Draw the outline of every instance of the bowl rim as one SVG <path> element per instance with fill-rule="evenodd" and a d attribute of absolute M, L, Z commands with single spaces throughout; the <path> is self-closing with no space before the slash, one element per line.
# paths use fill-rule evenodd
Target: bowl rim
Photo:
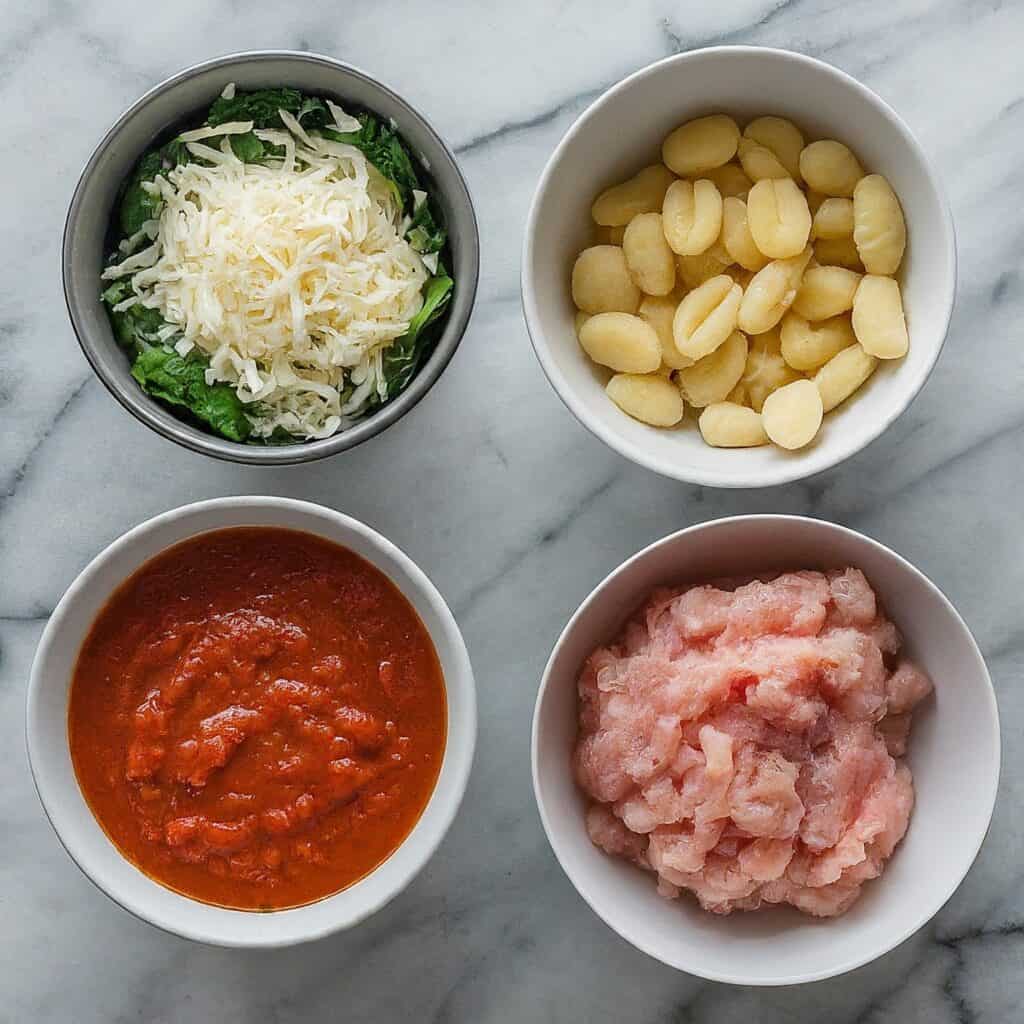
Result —
<path fill-rule="evenodd" d="M 930 378 L 945 343 L 955 303 L 957 287 L 957 255 L 955 229 L 950 204 L 938 172 L 908 125 L 884 99 L 850 74 L 825 61 L 785 48 L 744 45 L 721 45 L 695 49 L 671 55 L 640 68 L 605 90 L 574 120 L 549 157 L 537 182 L 528 213 L 521 256 L 521 299 L 523 313 L 533 350 L 552 389 L 580 424 L 623 457 L 658 474 L 683 482 L 726 489 L 771 487 L 806 479 L 834 468 L 875 442 L 908 408 Z M 646 449 L 630 443 L 592 414 L 561 373 L 551 353 L 533 285 L 534 237 L 542 200 L 564 154 L 601 107 L 639 81 L 669 66 L 723 57 L 755 56 L 802 64 L 834 77 L 860 96 L 894 124 L 911 153 L 924 170 L 937 201 L 945 259 L 946 294 L 935 301 L 941 304 L 939 339 L 927 362 L 921 367 L 902 400 L 866 434 L 841 446 L 829 461 L 813 470 L 806 468 L 807 460 L 797 458 L 770 469 L 737 475 L 735 471 L 714 472 L 683 467 L 651 455 Z"/>
<path fill-rule="evenodd" d="M 167 933 L 209 945 L 242 949 L 276 949 L 311 942 L 358 925 L 395 899 L 426 866 L 450 830 L 464 798 L 474 760 L 478 723 L 475 679 L 465 639 L 450 607 L 424 571 L 401 549 L 369 525 L 332 508 L 309 501 L 269 495 L 225 496 L 189 503 L 148 518 L 115 538 L 91 559 L 67 588 L 49 617 L 38 641 L 30 670 L 25 702 L 25 741 L 28 764 L 39 802 L 60 844 L 84 876 L 111 901 L 135 917 Z M 279 915 L 294 915 L 345 893 L 346 888 L 312 903 L 267 912 L 215 906 L 177 892 L 152 878 L 125 857 L 96 818 L 104 837 L 119 858 L 161 888 L 176 894 L 184 902 L 252 921 L 251 933 L 243 939 L 232 939 L 193 924 L 187 910 L 178 916 L 152 912 L 146 898 L 136 899 L 105 883 L 92 870 L 94 858 L 87 845 L 54 808 L 50 786 L 37 766 L 51 757 L 39 731 L 41 695 L 48 684 L 43 672 L 51 647 L 59 641 L 64 619 L 70 607 L 87 592 L 106 565 L 140 539 L 186 518 L 226 509 L 236 510 L 243 519 L 247 510 L 294 512 L 310 518 L 304 527 L 282 527 L 311 533 L 345 548 L 345 543 L 318 531 L 315 519 L 326 518 L 370 543 L 379 552 L 397 562 L 441 619 L 443 632 L 452 649 L 461 700 L 465 705 L 465 724 L 457 744 L 453 743 L 450 696 L 455 682 L 445 675 L 448 722 L 442 767 L 449 756 L 454 756 L 455 773 L 441 795 L 440 774 L 417 822 L 398 846 L 359 882 L 368 879 L 408 842 L 431 801 L 442 796 L 435 834 L 422 839 L 405 873 L 368 903 L 362 911 L 282 938 L 265 925 Z M 161 547 L 161 552 L 192 537 L 232 526 L 202 527 Z M 100 610 L 117 587 L 160 552 L 141 559 L 98 604 Z M 399 586 L 373 558 L 361 556 Z M 70 782 L 85 800 L 73 771 Z M 406 588 L 398 588 L 409 601 Z"/>
<path fill-rule="evenodd" d="M 416 406 L 439 378 L 452 359 L 470 323 L 478 290 L 480 261 L 479 227 L 471 192 L 454 153 L 424 115 L 396 91 L 362 69 L 321 53 L 282 49 L 263 49 L 233 52 L 194 63 L 155 84 L 118 116 L 96 145 L 79 176 L 65 218 L 61 247 L 61 271 L 65 304 L 78 344 L 97 378 L 125 410 L 157 434 L 192 451 L 225 461 L 262 466 L 277 466 L 309 462 L 344 452 L 379 434 Z M 390 99 L 431 138 L 449 165 L 456 188 L 448 199 L 465 214 L 466 230 L 459 237 L 469 256 L 470 273 L 456 283 L 456 295 L 445 328 L 425 363 L 399 396 L 346 431 L 321 439 L 280 446 L 261 447 L 237 443 L 205 432 L 183 421 L 167 425 L 151 411 L 155 402 L 139 388 L 131 389 L 106 375 L 94 351 L 94 344 L 79 312 L 80 297 L 74 287 L 72 242 L 84 201 L 84 193 L 105 153 L 113 146 L 127 124 L 153 100 L 199 74 L 246 63 L 285 60 L 318 65 L 343 76 L 359 80 Z"/>
<path fill-rule="evenodd" d="M 606 575 L 585 597 L 558 636 L 544 668 L 535 701 L 531 730 L 531 775 L 536 805 L 547 840 L 564 874 L 593 912 L 616 934 L 652 958 L 685 973 L 720 983 L 765 988 L 808 983 L 842 975 L 886 955 L 925 926 L 953 896 L 972 868 L 991 827 L 1001 773 L 1001 734 L 996 694 L 985 659 L 972 632 L 954 605 L 929 577 L 900 554 L 870 536 L 831 521 L 793 514 L 751 514 L 722 517 L 698 523 L 666 535 L 641 548 Z M 663 951 L 639 940 L 600 906 L 599 894 L 580 882 L 567 867 L 557 836 L 561 833 L 545 803 L 538 765 L 541 712 L 547 690 L 552 686 L 552 673 L 559 654 L 586 613 L 601 600 L 603 592 L 612 582 L 660 549 L 684 536 L 695 537 L 709 529 L 745 522 L 796 522 L 818 526 L 864 544 L 895 563 L 901 571 L 919 579 L 957 623 L 981 669 L 981 698 L 985 701 L 995 741 L 990 753 L 991 792 L 987 795 L 986 825 L 978 838 L 964 871 L 951 887 L 940 892 L 934 900 L 922 906 L 903 928 L 866 955 L 857 955 L 836 966 L 817 971 L 799 972 L 769 980 L 752 980 L 741 974 L 707 970 L 699 963 L 682 966 L 666 957 Z"/>

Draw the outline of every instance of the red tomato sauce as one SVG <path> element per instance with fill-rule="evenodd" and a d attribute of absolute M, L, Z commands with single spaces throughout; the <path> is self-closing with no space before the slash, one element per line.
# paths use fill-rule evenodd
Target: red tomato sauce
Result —
<path fill-rule="evenodd" d="M 407 600 L 381 572 L 348 549 L 308 534 L 276 528 L 242 528 L 211 532 L 174 546 L 147 563 L 120 587 L 98 616 L 79 654 L 69 700 L 69 741 L 78 782 L 96 818 L 123 855 L 158 882 L 194 899 L 238 909 L 275 909 L 307 904 L 348 887 L 384 861 L 411 831 L 433 791 L 444 753 L 447 711 L 442 671 L 428 632 Z"/>

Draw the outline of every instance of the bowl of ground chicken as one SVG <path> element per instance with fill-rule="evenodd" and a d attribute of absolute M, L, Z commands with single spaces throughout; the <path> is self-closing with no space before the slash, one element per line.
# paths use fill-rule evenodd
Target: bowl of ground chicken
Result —
<path fill-rule="evenodd" d="M 664 538 L 620 566 L 583 603 L 557 642 L 544 675 L 534 718 L 533 777 L 542 820 L 557 857 L 574 885 L 604 921 L 643 951 L 689 973 L 738 984 L 793 984 L 843 973 L 886 952 L 922 926 L 953 893 L 972 863 L 989 825 L 998 780 L 999 730 L 994 695 L 982 658 L 965 623 L 934 585 L 898 555 L 865 536 L 835 525 L 798 517 L 746 516 L 703 524 Z"/>

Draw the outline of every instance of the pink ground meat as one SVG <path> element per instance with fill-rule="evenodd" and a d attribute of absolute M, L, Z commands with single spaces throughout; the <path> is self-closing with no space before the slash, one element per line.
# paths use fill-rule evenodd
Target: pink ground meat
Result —
<path fill-rule="evenodd" d="M 689 889 L 704 909 L 721 914 L 785 902 L 815 916 L 841 915 L 856 900 L 864 882 L 879 875 L 906 830 L 914 798 L 911 773 L 903 761 L 914 706 L 931 692 L 932 683 L 920 669 L 899 655 L 900 635 L 879 608 L 873 591 L 859 569 L 836 572 L 795 572 L 769 579 L 739 580 L 655 592 L 613 645 L 600 648 L 589 657 L 579 679 L 579 736 L 574 756 L 577 780 L 592 802 L 587 815 L 588 833 L 595 845 L 657 874 L 659 892 L 670 899 Z"/>

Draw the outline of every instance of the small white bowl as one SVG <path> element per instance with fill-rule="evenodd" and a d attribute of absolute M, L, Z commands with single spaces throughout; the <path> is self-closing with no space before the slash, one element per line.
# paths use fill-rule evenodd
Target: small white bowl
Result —
<path fill-rule="evenodd" d="M 918 142 L 895 112 L 866 86 L 826 63 L 790 51 L 730 45 L 672 56 L 632 74 L 599 97 L 569 129 L 543 170 L 528 217 L 522 261 L 522 296 L 526 323 L 538 358 L 555 392 L 583 425 L 626 458 L 671 478 L 716 487 L 761 487 L 804 478 L 838 464 L 874 440 L 904 411 L 925 382 L 939 355 L 953 308 L 956 274 L 955 236 L 948 204 L 935 172 Z M 661 140 L 681 122 L 716 111 L 747 118 L 770 113 L 792 118 L 811 138 L 836 138 L 852 147 L 867 170 L 887 176 L 904 206 L 909 243 L 900 276 L 910 335 L 910 351 L 904 360 L 880 367 L 858 395 L 827 416 L 818 439 L 804 451 L 790 453 L 773 446 L 739 450 L 714 449 L 703 444 L 691 409 L 680 428 L 665 430 L 649 427 L 624 415 L 603 392 L 610 373 L 590 362 L 576 341 L 569 284 L 572 265 L 593 234 L 590 206 L 597 193 L 658 159 Z"/>
<path fill-rule="evenodd" d="M 899 555 L 861 534 L 830 523 L 800 517 L 761 515 L 716 520 L 669 535 L 632 557 L 601 582 L 578 609 L 556 642 L 541 683 L 533 720 L 532 763 L 536 800 L 547 836 L 566 874 L 594 911 L 622 937 L 651 956 L 675 968 L 715 981 L 747 985 L 789 985 L 819 980 L 849 971 L 886 953 L 922 927 L 949 899 L 972 865 L 989 826 L 998 786 L 1000 751 L 998 712 L 989 674 L 969 628 L 935 585 Z M 916 790 L 916 804 L 907 833 L 880 878 L 867 883 L 858 902 L 842 917 L 819 921 L 786 907 L 719 917 L 702 911 L 687 895 L 670 902 L 657 895 L 652 876 L 595 848 L 585 829 L 585 799 L 574 782 L 570 760 L 577 733 L 576 678 L 588 653 L 610 640 L 656 585 L 783 569 L 843 567 L 849 565 L 862 569 L 905 638 L 905 650 L 931 674 L 936 696 L 915 715 L 908 756 Z"/>
<path fill-rule="evenodd" d="M 93 559 L 64 594 L 43 632 L 31 671 L 27 705 L 27 742 L 30 765 L 41 802 L 61 842 L 82 871 L 113 900 L 138 917 L 179 936 L 218 945 L 245 948 L 279 947 L 316 939 L 357 924 L 396 896 L 427 862 L 451 824 L 462 799 L 471 766 L 476 734 L 475 686 L 470 661 L 459 627 L 441 595 L 417 565 L 385 538 L 357 520 L 319 505 L 279 497 L 228 497 L 190 504 L 147 520 L 118 539 Z M 207 531 L 240 526 L 273 526 L 309 532 L 349 548 L 387 575 L 414 607 L 433 640 L 444 673 L 448 719 L 444 759 L 434 791 L 417 824 L 396 851 L 370 874 L 344 891 L 306 906 L 268 913 L 226 909 L 187 898 L 153 881 L 121 855 L 98 824 L 79 789 L 70 755 L 67 731 L 68 692 L 79 649 L 94 620 L 115 589 L 140 566 L 171 545 Z"/>

